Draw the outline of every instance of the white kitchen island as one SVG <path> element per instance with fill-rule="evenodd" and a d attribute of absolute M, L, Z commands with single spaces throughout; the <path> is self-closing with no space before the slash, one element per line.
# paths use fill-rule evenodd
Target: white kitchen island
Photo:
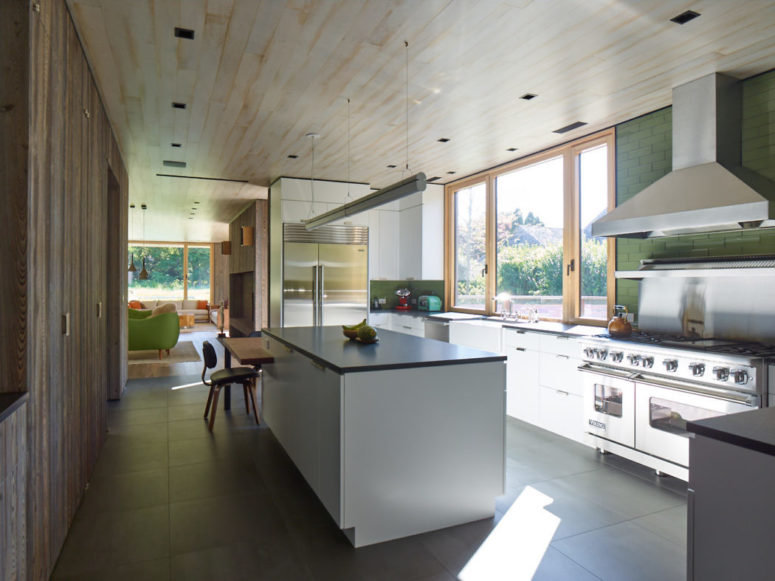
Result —
<path fill-rule="evenodd" d="M 263 416 L 270 428 L 352 545 L 359 547 L 493 516 L 496 497 L 503 494 L 505 462 L 505 356 L 384 330 L 379 332 L 380 343 L 365 345 L 343 338 L 340 327 L 299 327 L 263 330 L 263 344 L 276 360 L 264 367 Z"/>

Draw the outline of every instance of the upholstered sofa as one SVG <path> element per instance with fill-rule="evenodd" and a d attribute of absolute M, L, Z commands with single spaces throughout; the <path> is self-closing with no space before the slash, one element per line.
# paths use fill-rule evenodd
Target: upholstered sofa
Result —
<path fill-rule="evenodd" d="M 178 313 L 174 312 L 167 312 L 153 315 L 151 310 L 137 310 L 129 308 L 128 313 L 128 351 L 147 350 L 158 350 L 160 360 L 164 349 L 168 351 L 177 344 L 180 330 Z"/>
<path fill-rule="evenodd" d="M 130 308 L 137 308 L 141 310 L 151 310 L 160 305 L 170 303 L 174 304 L 179 315 L 194 315 L 195 322 L 209 322 L 210 318 L 210 307 L 207 301 L 187 300 L 180 300 L 172 301 L 171 300 L 158 300 L 130 301 Z"/>

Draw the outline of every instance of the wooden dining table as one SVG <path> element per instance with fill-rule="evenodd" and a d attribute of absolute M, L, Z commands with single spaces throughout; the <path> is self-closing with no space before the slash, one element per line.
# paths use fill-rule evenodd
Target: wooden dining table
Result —
<path fill-rule="evenodd" d="M 232 356 L 242 365 L 251 366 L 260 370 L 263 364 L 274 362 L 274 357 L 262 347 L 262 339 L 259 337 L 220 337 L 219 335 L 218 340 L 223 346 L 225 351 L 225 368 L 232 368 Z M 224 410 L 230 410 L 231 404 L 231 385 L 225 387 Z"/>

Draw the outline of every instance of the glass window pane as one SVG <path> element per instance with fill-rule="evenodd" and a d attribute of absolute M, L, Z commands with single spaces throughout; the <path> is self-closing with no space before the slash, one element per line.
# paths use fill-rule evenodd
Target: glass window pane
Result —
<path fill-rule="evenodd" d="M 485 310 L 485 276 L 484 272 L 486 256 L 486 184 L 482 183 L 471 187 L 457 191 L 454 196 L 455 204 L 455 273 L 454 304 L 459 307 Z"/>
<path fill-rule="evenodd" d="M 188 253 L 188 298 L 192 300 L 210 300 L 210 247 L 199 247 L 189 246 Z"/>
<path fill-rule="evenodd" d="M 581 284 L 581 308 L 580 317 L 592 319 L 607 319 L 607 248 L 606 237 L 591 237 L 590 225 L 608 211 L 608 187 L 607 146 L 604 144 L 584 151 L 579 156 L 580 230 L 581 262 L 580 266 Z"/>
<path fill-rule="evenodd" d="M 496 178 L 497 231 L 497 295 L 510 295 L 509 303 L 499 300 L 498 311 L 509 310 L 513 313 L 526 314 L 529 309 L 537 307 L 540 317 L 562 319 L 563 251 L 563 158 L 559 156 L 515 170 Z"/>
<path fill-rule="evenodd" d="M 130 260 L 134 256 L 136 272 L 129 272 L 129 299 L 142 301 L 146 299 L 169 300 L 183 300 L 183 246 L 133 246 L 129 245 Z M 145 259 L 145 265 L 150 277 L 146 280 L 140 280 L 139 276 L 142 268 L 143 259 Z"/>

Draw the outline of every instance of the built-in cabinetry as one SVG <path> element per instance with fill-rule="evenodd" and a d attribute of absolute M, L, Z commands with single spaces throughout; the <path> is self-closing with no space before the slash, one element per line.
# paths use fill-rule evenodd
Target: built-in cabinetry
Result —
<path fill-rule="evenodd" d="M 369 227 L 369 279 L 400 280 L 416 279 L 439 280 L 443 278 L 443 186 L 430 184 L 425 191 L 347 218 L 344 223 Z M 310 180 L 294 178 L 279 178 L 270 188 L 270 206 L 272 230 L 270 245 L 271 256 L 282 256 L 282 224 L 307 219 L 370 193 L 368 184 L 348 184 L 344 182 L 314 181 L 314 199 Z M 274 295 L 281 292 L 281 286 L 275 287 L 269 290 L 272 297 L 271 316 L 275 322 L 279 322 L 279 298 L 276 305 Z M 271 281 L 282 280 L 280 259 L 272 265 Z"/>
<path fill-rule="evenodd" d="M 266 200 L 257 200 L 252 203 L 229 224 L 231 251 L 229 258 L 229 304 L 230 310 L 229 325 L 230 335 L 235 337 L 246 336 L 268 324 L 268 264 L 267 255 L 268 233 L 268 212 Z"/>
<path fill-rule="evenodd" d="M 450 321 L 449 341 L 453 343 L 490 351 L 504 353 L 507 357 L 507 414 L 579 442 L 583 442 L 583 392 L 582 381 L 578 367 L 581 361 L 580 344 L 575 336 L 561 333 L 554 333 L 502 326 L 497 322 L 482 320 Z"/>
<path fill-rule="evenodd" d="M 424 317 L 394 312 L 389 312 L 377 313 L 373 312 L 369 314 L 369 324 L 379 329 L 385 329 L 421 337 L 425 337 Z"/>
<path fill-rule="evenodd" d="M 0 580 L 22 580 L 30 578 L 27 573 L 27 423 L 26 394 L 0 394 L 0 532 Z"/>

